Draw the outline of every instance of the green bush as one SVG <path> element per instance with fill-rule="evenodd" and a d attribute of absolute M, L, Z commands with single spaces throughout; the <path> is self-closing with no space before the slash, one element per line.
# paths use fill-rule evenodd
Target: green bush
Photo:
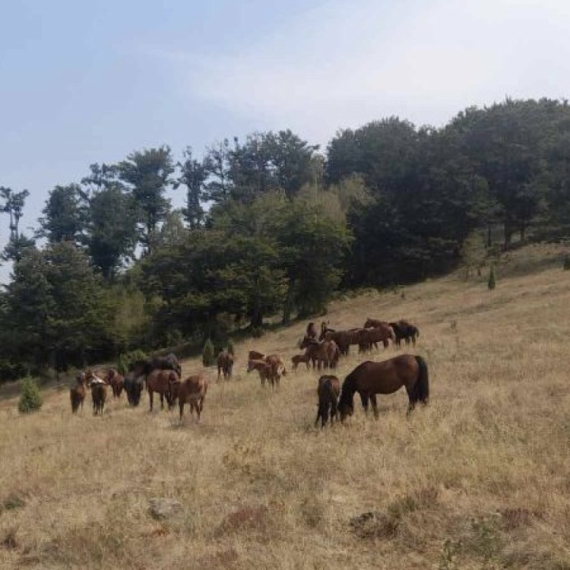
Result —
<path fill-rule="evenodd" d="M 148 357 L 144 351 L 139 349 L 120 355 L 117 362 L 117 368 L 118 372 L 122 375 L 126 375 L 131 364 L 139 360 L 146 360 Z"/>
<path fill-rule="evenodd" d="M 207 367 L 214 365 L 214 357 L 215 355 L 214 346 L 211 340 L 208 338 L 204 346 L 202 356 L 203 365 Z"/>
<path fill-rule="evenodd" d="M 264 332 L 263 328 L 261 327 L 252 327 L 251 330 L 251 334 L 253 338 L 259 338 L 263 336 Z"/>
<path fill-rule="evenodd" d="M 22 381 L 22 393 L 18 405 L 18 409 L 20 413 L 29 413 L 40 409 L 43 403 L 41 393 L 38 384 L 29 378 Z"/>
<path fill-rule="evenodd" d="M 494 266 L 491 266 L 488 282 L 488 287 L 489 291 L 494 289 L 496 285 L 494 269 Z"/>

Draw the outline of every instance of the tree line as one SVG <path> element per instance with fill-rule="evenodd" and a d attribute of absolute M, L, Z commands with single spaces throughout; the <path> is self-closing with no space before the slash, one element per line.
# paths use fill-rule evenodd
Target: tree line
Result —
<path fill-rule="evenodd" d="M 83 180 L 51 189 L 35 235 L 27 236 L 18 228 L 29 192 L 0 187 L 0 209 L 9 219 L 9 240 L 1 259 L 14 263 L 11 279 L 0 295 L 0 377 L 5 379 L 49 367 L 59 370 L 115 356 L 138 347 L 150 350 L 187 341 L 201 343 L 208 337 L 222 344 L 231 331 L 248 326 L 254 334 L 260 331 L 265 319 L 278 316 L 282 322 L 323 313 L 335 289 L 408 283 L 451 270 L 461 261 L 465 240 L 475 230 L 481 230 L 490 248 L 495 228 L 501 227 L 503 249 L 511 247 L 515 234 L 524 240 L 529 227 L 547 227 L 565 236 L 570 222 L 570 108 L 565 100 L 507 100 L 489 107 L 465 109 L 442 128 L 418 127 L 395 116 L 338 132 L 323 151 L 289 131 L 254 133 L 244 139 L 224 140 L 205 149 L 199 159 L 188 147 L 177 162 L 168 145 L 134 152 L 116 164 L 91 164 Z M 176 211 L 166 196 L 169 189 L 185 193 L 185 207 Z"/>

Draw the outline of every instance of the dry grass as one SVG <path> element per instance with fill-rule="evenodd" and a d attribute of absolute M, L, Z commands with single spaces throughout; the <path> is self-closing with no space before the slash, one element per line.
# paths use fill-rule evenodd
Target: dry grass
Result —
<path fill-rule="evenodd" d="M 468 282 L 452 277 L 389 293 L 371 293 L 333 305 L 327 317 L 333 326 L 359 326 L 368 315 L 390 319 L 408 317 L 422 330 L 417 352 L 427 357 L 432 381 L 431 404 L 406 418 L 406 393 L 380 398 L 381 418 L 377 421 L 358 410 L 346 425 L 315 431 L 317 374 L 300 370 L 285 377 L 278 393 L 260 389 L 258 375 L 245 373 L 247 351 L 252 348 L 291 357 L 304 328 L 302 324 L 238 346 L 234 380 L 216 385 L 213 370 L 201 426 L 189 420 L 179 427 L 176 412 L 148 413 L 146 396 L 137 410 L 128 409 L 124 400 L 110 403 L 103 418 L 91 416 L 90 404 L 76 417 L 71 417 L 68 390 L 48 389 L 40 413 L 20 417 L 15 394 L 6 393 L 0 404 L 0 568 L 122 568 L 126 569 L 215 568 L 277 568 L 494 569 L 499 568 L 570 569 L 570 399 L 568 353 L 570 326 L 570 274 L 543 260 L 560 258 L 556 247 L 518 252 L 498 273 L 497 290 L 488 292 L 484 275 Z M 156 521 L 148 512 L 150 498 L 175 498 L 184 506 L 184 515 L 170 521 Z M 360 361 L 355 353 L 342 361 L 338 374 L 341 378 Z M 199 369 L 197 361 L 186 361 L 185 374 Z M 391 349 L 373 356 L 379 360 L 395 354 Z M 522 275 L 525 265 L 536 273 Z"/>

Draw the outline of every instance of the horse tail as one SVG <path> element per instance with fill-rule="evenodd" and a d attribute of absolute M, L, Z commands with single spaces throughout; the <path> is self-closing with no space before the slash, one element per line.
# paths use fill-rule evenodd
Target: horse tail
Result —
<path fill-rule="evenodd" d="M 427 403 L 429 398 L 429 377 L 427 364 L 424 358 L 418 355 L 415 358 L 417 362 L 419 368 L 418 375 L 415 386 L 414 391 L 415 401 L 420 401 L 423 403 Z"/>

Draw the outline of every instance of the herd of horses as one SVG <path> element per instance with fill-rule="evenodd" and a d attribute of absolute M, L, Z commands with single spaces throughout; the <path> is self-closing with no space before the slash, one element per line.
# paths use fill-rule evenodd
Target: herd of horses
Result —
<path fill-rule="evenodd" d="M 183 418 L 185 404 L 189 404 L 191 416 L 196 412 L 199 423 L 208 387 L 208 381 L 201 372 L 182 379 L 181 365 L 174 354 L 132 362 L 125 377 L 112 368 L 101 377 L 90 369 L 77 373 L 75 385 L 70 388 L 72 414 L 81 409 L 89 387 L 92 395 L 94 415 L 102 414 L 107 396 L 107 387 L 111 387 L 113 398 L 120 398 L 124 390 L 131 407 L 138 406 L 145 386 L 149 396 L 149 411 L 153 411 L 155 393 L 159 395 L 162 410 L 165 399 L 170 410 L 178 401 L 180 422 Z M 339 415 L 341 422 L 354 411 L 354 395 L 358 392 L 365 412 L 371 403 L 374 415 L 378 418 L 377 394 L 391 394 L 404 386 L 409 399 L 408 414 L 418 402 L 427 403 L 429 398 L 429 381 L 427 364 L 421 356 L 403 354 L 380 362 L 363 361 L 345 379 L 341 387 L 339 379 L 331 374 L 320 376 L 317 387 L 318 409 L 315 425 L 325 426 L 330 418 L 332 423 Z M 358 345 L 359 353 L 369 352 L 380 343 L 387 349 L 391 341 L 395 346 L 401 346 L 401 342 L 415 346 L 420 330 L 408 321 L 387 322 L 368 318 L 363 327 L 340 331 L 331 329 L 323 321 L 319 335 L 314 323 L 309 323 L 304 337 L 297 345 L 306 352 L 293 356 L 292 361 L 294 371 L 301 362 L 320 371 L 322 368 L 335 369 L 341 357 L 348 354 L 351 345 Z M 266 355 L 253 350 L 248 353 L 247 373 L 257 370 L 262 386 L 279 387 L 281 377 L 288 373 L 281 357 L 275 354 Z M 231 379 L 235 355 L 224 349 L 217 357 L 218 379 Z"/>

